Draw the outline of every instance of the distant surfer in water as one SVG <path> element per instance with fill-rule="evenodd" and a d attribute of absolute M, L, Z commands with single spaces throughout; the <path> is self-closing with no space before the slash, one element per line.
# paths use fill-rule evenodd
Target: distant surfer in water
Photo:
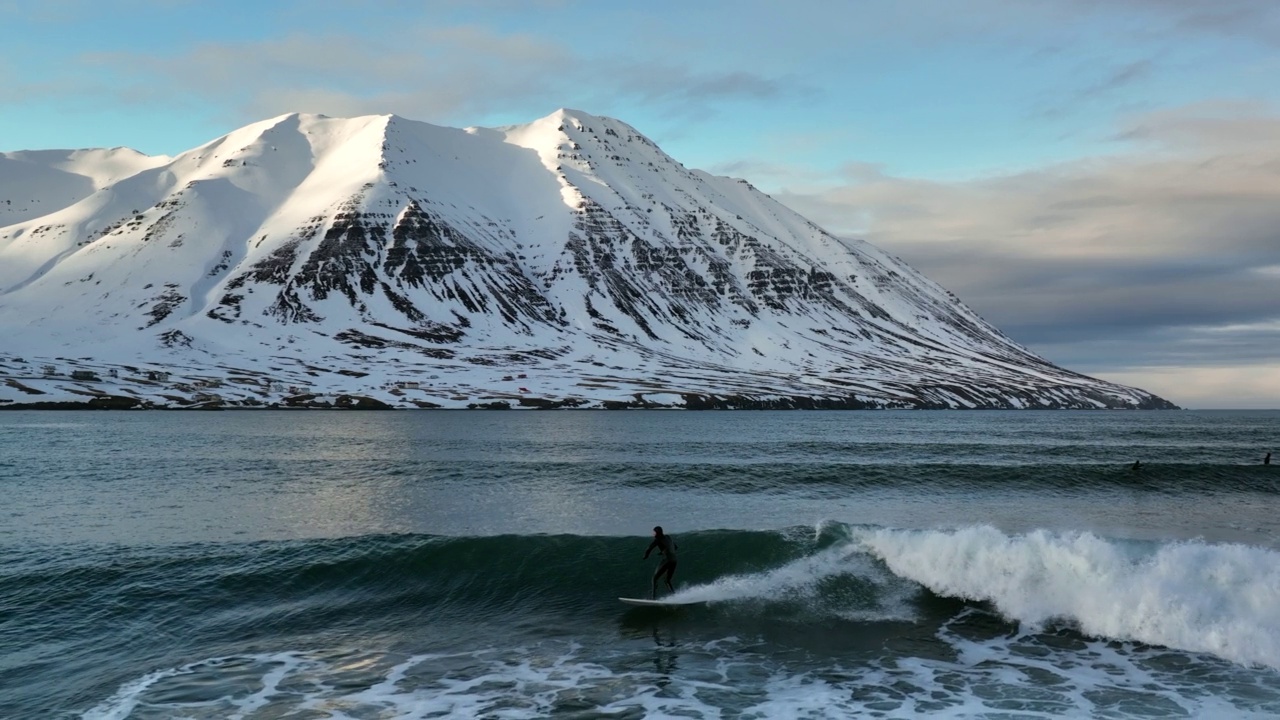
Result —
<path fill-rule="evenodd" d="M 1266 465 L 1270 465 L 1271 463 L 1271 452 L 1267 452 L 1263 460 L 1263 464 Z"/>
<path fill-rule="evenodd" d="M 677 558 L 676 553 L 677 545 L 673 537 L 665 534 L 661 526 L 655 526 L 653 530 L 654 538 L 646 550 L 643 559 L 647 559 L 655 548 L 663 555 L 663 559 L 655 571 L 652 582 L 651 599 L 656 599 L 656 594 L 659 578 L 665 575 L 665 582 L 670 591 L 674 593 L 674 587 L 672 583 L 672 578 L 677 566 Z"/>
<path fill-rule="evenodd" d="M 1131 467 L 1131 471 L 1136 472 L 1140 470 L 1142 466 L 1140 461 L 1136 461 Z"/>

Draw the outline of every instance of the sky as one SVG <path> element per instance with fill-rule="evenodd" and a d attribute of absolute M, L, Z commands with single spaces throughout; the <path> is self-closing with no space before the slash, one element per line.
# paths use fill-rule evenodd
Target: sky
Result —
<path fill-rule="evenodd" d="M 1189 408 L 1280 408 L 1280 72 L 1280 4 L 1264 0 L 690 0 L 629 3 L 594 0 L 221 0 L 0 0 L 0 150 L 127 146 L 151 154 L 176 154 L 254 121 L 296 111 L 342 116 L 392 113 L 445 126 L 489 126 L 528 122 L 566 106 L 634 125 L 686 166 L 743 178 L 838 235 L 861 238 L 892 252 L 950 290 L 1006 334 L 1059 366 L 1142 388 Z"/>

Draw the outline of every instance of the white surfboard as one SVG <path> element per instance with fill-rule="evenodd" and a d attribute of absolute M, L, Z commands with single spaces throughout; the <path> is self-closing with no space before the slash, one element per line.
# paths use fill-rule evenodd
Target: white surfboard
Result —
<path fill-rule="evenodd" d="M 619 597 L 618 599 L 625 604 L 650 607 L 673 607 L 696 604 L 700 604 L 703 601 L 691 600 L 670 600 L 664 599 L 652 600 L 648 599 Z"/>

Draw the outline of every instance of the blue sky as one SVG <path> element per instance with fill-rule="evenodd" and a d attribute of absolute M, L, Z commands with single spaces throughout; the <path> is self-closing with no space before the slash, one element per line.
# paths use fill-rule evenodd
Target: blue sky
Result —
<path fill-rule="evenodd" d="M 564 106 L 620 118 L 635 126 L 688 166 L 744 177 L 835 232 L 863 237 L 901 256 L 958 295 L 1017 341 L 1072 369 L 1137 385 L 1190 407 L 1280 407 L 1280 94 L 1280 4 L 1250 0 L 944 0 L 621 2 L 554 0 L 219 2 L 151 0 L 0 2 L 0 150 L 127 145 L 152 154 L 174 154 L 256 120 L 295 110 L 344 115 L 388 113 L 454 126 L 526 122 Z"/>

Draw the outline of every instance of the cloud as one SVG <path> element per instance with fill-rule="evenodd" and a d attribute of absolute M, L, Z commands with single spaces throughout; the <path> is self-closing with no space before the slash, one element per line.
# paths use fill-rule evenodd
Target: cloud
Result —
<path fill-rule="evenodd" d="M 299 34 L 252 42 L 201 43 L 175 56 L 134 52 L 93 53 L 82 56 L 81 63 L 111 71 L 120 81 L 104 92 L 143 88 L 158 103 L 189 94 L 204 98 L 210 104 L 233 108 L 244 122 L 299 109 L 335 115 L 396 112 L 425 119 L 437 119 L 473 109 L 496 97 L 526 98 L 537 95 L 545 84 L 538 78 L 572 61 L 558 46 L 519 34 L 499 35 L 482 28 L 462 26 L 445 28 L 419 28 L 403 31 L 393 45 L 369 37 L 338 34 Z"/>
<path fill-rule="evenodd" d="M 1194 409 L 1276 409 L 1276 398 L 1280 398 L 1280 370 L 1273 362 L 1229 367 L 1206 368 L 1153 367 L 1108 373 L 1107 380 L 1144 388 L 1164 398 L 1176 398 L 1182 406 Z"/>
<path fill-rule="evenodd" d="M 1259 101 L 1231 100 L 1227 101 L 1206 101 L 1177 108 L 1151 112 L 1133 120 L 1113 135 L 1115 140 L 1145 144 L 1147 149 L 1173 155 L 1190 156 L 1206 156 L 1252 154 L 1259 149 L 1280 148 L 1280 126 L 1267 103 Z"/>
<path fill-rule="evenodd" d="M 1197 373 L 1223 364 L 1226 357 L 1246 368 L 1277 358 L 1280 334 L 1280 117 L 1260 103 L 1199 103 L 1128 118 L 1115 133 L 1127 141 L 1124 151 L 1019 173 L 952 183 L 889 176 L 876 168 L 856 167 L 820 189 L 783 189 L 773 195 L 833 231 L 862 237 L 900 256 L 950 290 L 1007 333 L 1058 363 L 1105 376 L 1132 376 L 1136 368 L 1177 366 Z M 1269 400 L 1280 407 L 1280 393 Z"/>
<path fill-rule="evenodd" d="M 172 55 L 131 51 L 83 54 L 79 64 L 109 71 L 118 82 L 102 84 L 92 95 L 155 102 L 170 102 L 176 97 L 197 97 L 207 105 L 233 108 L 240 123 L 297 110 L 337 115 L 394 113 L 434 122 L 468 124 L 490 113 L 521 113 L 552 98 L 560 105 L 606 106 L 621 101 L 664 107 L 679 115 L 708 116 L 721 101 L 762 102 L 799 92 L 802 83 L 787 77 L 775 78 L 740 70 L 727 72 L 701 71 L 655 59 L 585 57 L 561 42 L 532 34 L 500 31 L 477 25 L 443 26 L 423 23 L 400 28 L 393 41 L 364 34 L 293 34 L 283 37 L 241 42 L 206 42 Z"/>
<path fill-rule="evenodd" d="M 1104 7 L 1111 10 L 1130 8 L 1167 20 L 1170 30 L 1184 34 L 1212 34 L 1232 38 L 1241 37 L 1250 38 L 1270 44 L 1280 44 L 1280 9 L 1275 4 L 1253 0 L 1083 0 L 1083 4 Z"/>
<path fill-rule="evenodd" d="M 1007 15 L 1043 27 L 1053 29 L 1093 20 L 1103 20 L 1118 30 L 1149 38 L 1159 37 L 1171 40 L 1211 37 L 1230 40 L 1246 39 L 1270 45 L 1280 43 L 1280 7 L 1273 3 L 1250 0 L 970 0 L 970 9 L 981 15 Z"/>
<path fill-rule="evenodd" d="M 1101 62 L 1101 74 L 1091 66 L 1080 67 L 1075 74 L 1080 76 L 1101 75 L 1097 79 L 1072 91 L 1056 91 L 1051 96 L 1051 100 L 1042 104 L 1032 115 L 1044 119 L 1067 117 L 1083 107 L 1095 103 L 1115 102 L 1124 103 L 1131 102 L 1133 86 L 1151 77 L 1156 63 L 1151 57 L 1115 64 Z"/>
<path fill-rule="evenodd" d="M 742 71 L 720 72 L 696 72 L 686 67 L 676 67 L 658 63 L 633 64 L 617 63 L 613 75 L 621 91 L 638 97 L 641 101 L 686 104 L 703 104 L 709 100 L 724 99 L 771 100 L 791 94 L 791 89 L 798 84 L 793 78 L 768 78 Z"/>

